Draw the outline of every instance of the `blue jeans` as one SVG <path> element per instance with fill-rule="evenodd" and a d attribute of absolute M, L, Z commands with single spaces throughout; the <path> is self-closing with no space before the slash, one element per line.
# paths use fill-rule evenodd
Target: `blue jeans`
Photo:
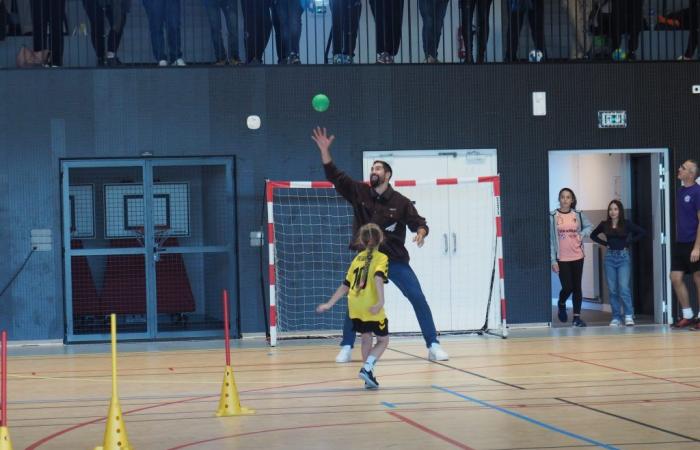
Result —
<path fill-rule="evenodd" d="M 204 5 L 209 19 L 212 40 L 216 61 L 223 61 L 227 59 L 226 49 L 224 46 L 222 37 L 221 14 L 222 12 L 228 32 L 228 51 L 229 59 L 234 60 L 239 60 L 238 10 L 237 0 L 203 0 Z"/>
<path fill-rule="evenodd" d="M 419 11 L 423 22 L 422 35 L 423 48 L 426 56 L 431 56 L 437 58 L 437 53 L 440 40 L 447 7 L 449 0 L 419 0 Z"/>
<path fill-rule="evenodd" d="M 144 7 L 146 11 L 148 18 L 153 54 L 156 61 L 166 60 L 172 63 L 177 59 L 182 57 L 180 27 L 180 0 L 143 0 Z M 163 33 L 164 27 L 167 33 L 168 47 L 168 52 L 166 55 L 165 46 L 165 42 Z"/>
<path fill-rule="evenodd" d="M 624 309 L 624 315 L 632 316 L 634 314 L 631 296 L 630 283 L 630 258 L 629 251 L 625 250 L 608 250 L 605 257 L 604 263 L 609 295 L 613 318 L 623 320 L 623 314 L 621 310 L 621 305 Z M 620 303 L 621 299 L 622 305 Z"/>
<path fill-rule="evenodd" d="M 392 281 L 409 301 L 413 307 L 427 347 L 434 343 L 438 343 L 437 334 L 430 308 L 423 293 L 419 282 L 415 274 L 408 263 L 390 260 L 389 263 L 389 280 Z M 340 345 L 354 345 L 355 335 L 350 318 L 346 315 L 343 328 L 343 338 Z"/>
<path fill-rule="evenodd" d="M 303 9 L 299 0 L 272 0 L 272 4 L 280 24 L 279 31 L 279 59 L 283 60 L 288 57 L 293 53 L 299 56 Z"/>

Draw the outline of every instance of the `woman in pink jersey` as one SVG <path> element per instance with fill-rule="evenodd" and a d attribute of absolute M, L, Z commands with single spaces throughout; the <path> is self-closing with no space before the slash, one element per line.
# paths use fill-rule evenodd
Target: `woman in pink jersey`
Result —
<path fill-rule="evenodd" d="M 566 302 L 569 296 L 573 294 L 573 318 L 572 325 L 578 327 L 585 327 L 586 323 L 580 318 L 582 301 L 582 278 L 584 258 L 583 245 L 583 238 L 591 233 L 592 224 L 580 210 L 576 210 L 577 201 L 574 192 L 568 188 L 562 188 L 559 193 L 559 199 L 560 207 L 550 212 L 550 255 L 552 270 L 559 275 L 562 288 L 559 294 L 558 307 L 558 317 L 561 322 L 568 321 Z"/>

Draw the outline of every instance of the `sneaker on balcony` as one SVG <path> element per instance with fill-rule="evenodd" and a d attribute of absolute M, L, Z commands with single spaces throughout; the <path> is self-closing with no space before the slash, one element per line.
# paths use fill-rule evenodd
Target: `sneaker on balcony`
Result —
<path fill-rule="evenodd" d="M 349 345 L 343 345 L 340 350 L 335 359 L 336 363 L 346 363 L 351 361 L 352 359 L 352 347 Z"/>
<path fill-rule="evenodd" d="M 634 326 L 635 324 L 635 323 L 632 316 L 630 315 L 626 315 L 624 320 L 625 326 Z"/>
<path fill-rule="evenodd" d="M 340 65 L 348 64 L 352 64 L 353 62 L 353 57 L 345 54 L 335 54 L 333 57 L 333 64 L 342 64 Z"/>
<path fill-rule="evenodd" d="M 529 52 L 528 59 L 531 62 L 540 62 L 544 59 L 544 55 L 542 51 L 537 49 L 534 49 Z"/>
<path fill-rule="evenodd" d="M 172 64 L 172 66 L 181 67 L 186 66 L 186 64 L 183 58 L 177 58 Z"/>
<path fill-rule="evenodd" d="M 161 67 L 166 67 L 168 66 L 168 62 L 165 60 L 161 60 L 158 62 L 158 66 Z"/>
<path fill-rule="evenodd" d="M 427 64 L 439 64 L 440 62 L 437 57 L 436 57 L 432 55 L 427 55 L 424 62 Z"/>
<path fill-rule="evenodd" d="M 445 361 L 449 360 L 449 356 L 441 347 L 439 343 L 433 342 L 429 348 L 428 359 L 432 361 Z"/>
<path fill-rule="evenodd" d="M 390 64 L 394 63 L 394 56 L 387 52 L 383 52 L 378 54 L 377 53 L 377 57 L 376 62 L 379 64 Z"/>
<path fill-rule="evenodd" d="M 613 318 L 609 324 L 609 326 L 614 327 L 620 326 L 621 325 L 621 321 L 617 318 Z"/>

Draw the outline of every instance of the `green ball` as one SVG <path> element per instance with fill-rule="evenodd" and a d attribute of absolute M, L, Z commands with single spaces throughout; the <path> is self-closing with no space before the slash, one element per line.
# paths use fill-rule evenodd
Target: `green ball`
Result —
<path fill-rule="evenodd" d="M 312 106 L 315 110 L 319 112 L 323 112 L 327 110 L 330 105 L 330 101 L 328 97 L 324 94 L 318 94 L 313 97 L 312 102 Z"/>

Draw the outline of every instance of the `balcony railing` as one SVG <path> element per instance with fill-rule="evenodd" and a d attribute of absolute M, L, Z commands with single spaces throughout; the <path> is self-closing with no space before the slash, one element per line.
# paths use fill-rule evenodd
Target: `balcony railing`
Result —
<path fill-rule="evenodd" d="M 699 16 L 698 0 L 232 0 L 0 0 L 0 67 L 62 66 L 67 67 L 216 64 L 220 65 L 265 64 L 481 63 L 524 61 L 687 60 L 696 58 Z"/>

